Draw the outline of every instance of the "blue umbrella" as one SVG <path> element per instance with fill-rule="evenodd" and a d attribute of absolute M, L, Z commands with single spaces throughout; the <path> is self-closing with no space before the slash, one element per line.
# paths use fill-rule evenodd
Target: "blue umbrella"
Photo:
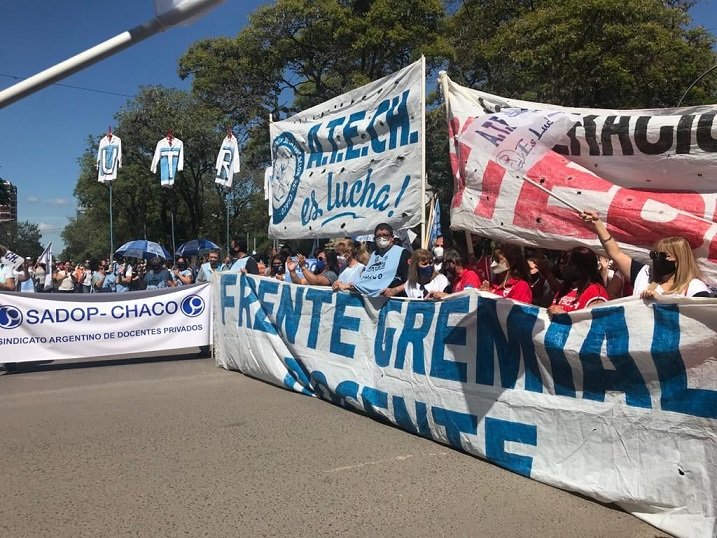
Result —
<path fill-rule="evenodd" d="M 178 247 L 175 254 L 178 256 L 190 256 L 199 255 L 207 252 L 212 249 L 219 249 L 220 247 L 213 242 L 206 239 L 195 239 L 182 244 Z"/>
<path fill-rule="evenodd" d="M 144 240 L 134 240 L 126 243 L 116 250 L 115 253 L 122 256 L 127 257 L 150 259 L 156 257 L 167 259 L 172 259 L 171 254 L 162 246 L 155 242 Z"/>

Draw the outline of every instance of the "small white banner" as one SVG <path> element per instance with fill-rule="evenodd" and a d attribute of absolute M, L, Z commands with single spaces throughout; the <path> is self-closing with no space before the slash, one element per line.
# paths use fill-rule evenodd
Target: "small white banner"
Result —
<path fill-rule="evenodd" d="M 424 74 L 423 59 L 395 73 L 281 121 L 271 123 L 270 129 L 274 160 L 270 186 L 272 210 L 269 235 L 274 238 L 353 236 L 373 232 L 377 224 L 387 222 L 397 229 L 411 227 L 420 223 L 423 206 L 421 198 L 423 158 Z"/>
<path fill-rule="evenodd" d="M 544 309 L 472 291 L 438 302 L 363 297 L 324 288 L 293 285 L 262 277 L 224 273 L 214 287 L 214 349 L 218 364 L 269 382 L 381 418 L 414 433 L 474 454 L 522 475 L 606 502 L 614 502 L 638 517 L 678 537 L 715 537 L 717 517 L 717 299 L 663 299 L 650 303 L 631 298 L 549 319 Z"/>
<path fill-rule="evenodd" d="M 0 258 L 0 264 L 1 264 L 13 267 L 14 269 L 18 269 L 22 265 L 25 260 L 23 257 L 7 249 Z"/>
<path fill-rule="evenodd" d="M 0 363 L 85 358 L 97 358 L 127 354 L 137 355 L 147 352 L 167 351 L 209 345 L 211 330 L 210 284 L 202 284 L 154 291 L 104 294 L 38 294 L 0 293 Z"/>

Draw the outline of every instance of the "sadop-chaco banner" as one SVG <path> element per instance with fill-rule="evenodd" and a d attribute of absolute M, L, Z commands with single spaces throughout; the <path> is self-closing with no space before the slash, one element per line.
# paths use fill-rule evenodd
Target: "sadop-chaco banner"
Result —
<path fill-rule="evenodd" d="M 451 163 L 454 176 L 454 193 L 451 212 L 452 227 L 478 233 L 498 240 L 560 249 L 581 244 L 600 249 L 595 233 L 586 227 L 575 211 L 524 179 L 529 179 L 581 210 L 596 209 L 614 237 L 628 254 L 645 261 L 649 250 L 657 239 L 673 235 L 683 236 L 688 240 L 706 277 L 717 284 L 717 105 L 676 109 L 628 110 L 578 109 L 507 99 L 459 86 L 443 75 L 442 84 L 448 107 Z"/>
<path fill-rule="evenodd" d="M 388 222 L 396 229 L 411 227 L 420 223 L 423 209 L 422 190 L 424 103 L 424 59 L 400 71 L 297 114 L 285 120 L 271 123 L 270 129 L 273 154 L 273 170 L 270 182 L 272 216 L 268 234 L 274 238 L 353 236 L 373 232 L 376 224 Z"/>
<path fill-rule="evenodd" d="M 211 330 L 210 284 L 202 284 L 145 292 L 81 294 L 40 294 L 0 293 L 0 363 L 83 358 L 96 358 L 128 354 L 137 355 L 145 352 L 168 351 L 209 345 Z"/>
<path fill-rule="evenodd" d="M 638 517 L 679 537 L 713 537 L 717 527 L 717 299 L 664 299 L 650 303 L 631 298 L 556 317 L 551 323 L 544 309 L 477 292 L 463 292 L 441 302 L 364 297 L 325 288 L 293 285 L 262 277 L 223 273 L 214 288 L 214 351 L 220 365 L 293 390 L 386 419 L 403 429 L 474 454 L 522 475 L 607 502 L 615 502 Z"/>

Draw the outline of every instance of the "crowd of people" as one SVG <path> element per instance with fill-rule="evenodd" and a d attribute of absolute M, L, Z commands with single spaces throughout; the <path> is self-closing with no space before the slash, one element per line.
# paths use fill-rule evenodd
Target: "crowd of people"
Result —
<path fill-rule="evenodd" d="M 112 261 L 105 259 L 99 261 L 87 260 L 83 263 L 75 263 L 71 261 L 59 261 L 52 266 L 49 278 L 46 265 L 27 258 L 18 270 L 8 266 L 0 265 L 0 291 L 74 293 L 95 293 L 122 292 L 188 285 L 206 277 L 206 270 L 202 271 L 203 265 L 191 265 L 185 257 L 179 257 L 174 264 L 158 257 L 147 260 L 132 260 L 119 257 Z M 210 253 L 207 258 L 219 257 L 218 249 L 214 254 Z"/>
<path fill-rule="evenodd" d="M 712 292 L 703 280 L 688 243 L 683 237 L 660 238 L 650 253 L 651 264 L 643 264 L 624 253 L 595 212 L 584 212 L 580 218 L 595 231 L 607 256 L 599 256 L 591 249 L 581 246 L 565 251 L 551 251 L 508 244 L 497 244 L 487 239 L 479 241 L 470 255 L 458 248 L 447 248 L 444 237 L 438 237 L 431 250 L 403 245 L 389 224 L 378 224 L 371 242 L 359 242 L 349 238 L 334 239 L 310 253 L 295 252 L 287 243 L 261 257 L 248 252 L 246 241 L 233 239 L 228 255 L 222 261 L 220 249 L 211 250 L 204 257 L 178 257 L 174 263 L 158 258 L 134 261 L 122 258 L 74 265 L 71 261 L 59 262 L 51 270 L 51 287 L 47 283 L 47 267 L 29 260 L 18 270 L 0 266 L 0 289 L 24 292 L 49 291 L 60 293 L 101 293 L 164 288 L 211 281 L 215 272 L 230 270 L 264 276 L 298 284 L 328 287 L 335 291 L 351 291 L 371 296 L 402 297 L 440 301 L 451 294 L 470 289 L 482 290 L 523 303 L 545 307 L 551 315 L 587 308 L 611 300 L 632 295 L 650 299 L 658 295 L 680 295 L 690 297 L 710 297 Z"/>

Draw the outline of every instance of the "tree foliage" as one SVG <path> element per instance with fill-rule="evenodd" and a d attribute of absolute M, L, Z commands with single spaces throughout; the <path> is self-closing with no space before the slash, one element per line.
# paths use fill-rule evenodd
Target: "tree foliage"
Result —
<path fill-rule="evenodd" d="M 10 221 L 0 223 L 0 244 L 9 248 L 11 251 L 23 256 L 35 258 L 39 256 L 42 252 L 43 248 L 40 242 L 41 234 L 39 226 L 28 221 L 16 222 Z"/>
<path fill-rule="evenodd" d="M 450 67 L 453 78 L 501 95 L 570 106 L 614 108 L 651 108 L 676 106 L 683 92 L 701 73 L 715 62 L 714 37 L 701 27 L 690 27 L 687 10 L 693 2 L 649 0 L 584 0 L 486 1 L 468 1 L 452 18 L 454 54 Z M 716 82 L 702 85 L 691 93 L 687 102 L 694 104 L 714 100 L 717 87 Z"/>

